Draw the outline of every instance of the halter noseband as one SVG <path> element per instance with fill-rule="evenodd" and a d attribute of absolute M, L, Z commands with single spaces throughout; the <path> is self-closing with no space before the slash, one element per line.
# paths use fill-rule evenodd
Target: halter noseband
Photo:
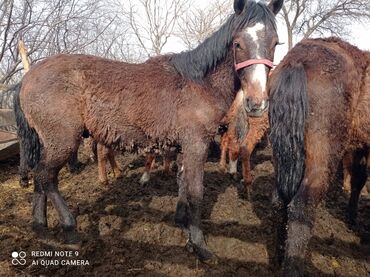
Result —
<path fill-rule="evenodd" d="M 240 63 L 235 63 L 235 67 L 236 71 L 237 71 L 243 68 L 256 64 L 263 64 L 270 68 L 272 68 L 274 67 L 273 62 L 267 59 L 250 59 Z"/>
<path fill-rule="evenodd" d="M 234 62 L 235 70 L 237 71 L 243 68 L 256 64 L 263 64 L 270 68 L 273 68 L 274 66 L 273 62 L 267 59 L 251 59 L 244 61 L 240 63 L 236 63 L 236 58 L 235 43 L 233 46 Z"/>

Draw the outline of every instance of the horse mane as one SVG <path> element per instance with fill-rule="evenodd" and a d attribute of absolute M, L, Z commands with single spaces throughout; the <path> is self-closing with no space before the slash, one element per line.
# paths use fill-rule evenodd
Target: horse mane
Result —
<path fill-rule="evenodd" d="M 260 2 L 248 1 L 240 14 L 232 14 L 224 24 L 214 33 L 194 49 L 189 51 L 185 51 L 177 54 L 173 54 L 170 58 L 170 62 L 183 77 L 199 83 L 201 83 L 207 73 L 212 70 L 225 58 L 235 33 L 247 25 L 252 25 L 258 22 L 264 22 L 268 28 L 272 28 L 276 31 L 276 26 L 275 17 L 271 10 L 267 7 L 265 3 Z"/>

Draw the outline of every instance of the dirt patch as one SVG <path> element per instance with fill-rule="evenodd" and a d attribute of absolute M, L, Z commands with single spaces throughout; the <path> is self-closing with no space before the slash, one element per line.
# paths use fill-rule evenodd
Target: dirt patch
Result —
<path fill-rule="evenodd" d="M 149 185 L 141 186 L 138 181 L 143 170 L 143 160 L 132 156 L 119 157 L 122 163 L 135 162 L 123 179 L 115 182 L 110 174 L 111 187 L 103 187 L 98 182 L 96 165 L 89 162 L 87 155 L 83 154 L 81 160 L 87 165 L 80 174 L 72 174 L 63 168 L 60 177 L 60 190 L 77 219 L 82 241 L 81 248 L 70 258 L 57 258 L 59 265 L 32 265 L 31 260 L 42 262 L 43 257 L 31 257 L 33 251 L 55 251 L 68 250 L 58 246 L 61 236 L 56 214 L 53 208 L 49 205 L 49 214 L 50 240 L 41 240 L 35 237 L 30 227 L 31 213 L 32 188 L 23 189 L 18 186 L 17 171 L 18 159 L 0 162 L 0 275 L 9 276 L 19 275 L 40 276 L 174 276 L 277 276 L 280 270 L 272 266 L 270 262 L 274 247 L 274 232 L 271 215 L 270 196 L 272 187 L 273 169 L 270 161 L 271 153 L 270 149 L 257 151 L 253 159 L 255 180 L 250 200 L 243 199 L 238 183 L 219 171 L 217 162 L 213 160 L 206 163 L 203 223 L 209 247 L 219 258 L 219 264 L 210 266 L 201 263 L 185 249 L 186 238 L 183 233 L 173 222 L 177 193 L 175 173 L 163 174 L 160 167 L 154 173 Z M 333 185 L 325 202 L 321 204 L 317 212 L 317 220 L 306 260 L 305 272 L 311 276 L 369 276 L 370 268 L 370 246 L 369 242 L 370 220 L 370 197 L 361 197 L 359 208 L 359 226 L 351 231 L 345 223 L 345 210 L 349 197 L 341 192 L 340 178 Z M 25 251 L 27 256 L 25 265 L 11 265 L 11 255 L 13 251 Z M 90 265 L 60 265 L 61 260 L 87 260 Z"/>

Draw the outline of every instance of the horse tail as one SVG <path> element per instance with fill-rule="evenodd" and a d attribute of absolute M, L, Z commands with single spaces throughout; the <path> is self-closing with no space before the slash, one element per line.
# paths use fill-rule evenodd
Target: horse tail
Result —
<path fill-rule="evenodd" d="M 305 164 L 304 134 L 306 117 L 308 109 L 307 86 L 307 82 L 304 67 L 300 62 L 296 64 L 288 64 L 277 70 L 275 76 L 271 79 L 270 92 L 270 99 L 269 118 L 271 131 L 270 132 L 270 138 L 272 146 L 275 165 L 277 190 L 280 196 L 287 205 L 297 192 L 303 179 Z"/>
<path fill-rule="evenodd" d="M 20 145 L 23 150 L 21 153 L 22 157 L 19 158 L 25 159 L 29 168 L 32 169 L 36 166 L 40 159 L 41 145 L 39 137 L 35 129 L 31 128 L 20 105 L 20 101 L 21 81 L 16 88 L 16 91 L 14 97 L 14 107 L 15 115 L 17 126 L 17 133 Z"/>

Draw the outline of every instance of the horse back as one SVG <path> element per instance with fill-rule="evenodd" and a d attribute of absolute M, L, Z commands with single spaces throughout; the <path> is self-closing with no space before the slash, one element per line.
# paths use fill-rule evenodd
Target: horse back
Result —
<path fill-rule="evenodd" d="M 64 124 L 73 125 L 73 130 L 87 129 L 97 141 L 107 145 L 120 145 L 120 148 L 132 148 L 136 144 L 142 147 L 150 146 L 154 140 L 160 144 L 170 144 L 177 141 L 182 132 L 189 132 L 192 127 L 217 129 L 209 122 L 216 122 L 215 118 L 221 117 L 223 110 L 218 108 L 216 97 L 210 98 L 207 89 L 200 85 L 187 81 L 169 64 L 166 56 L 150 59 L 146 62 L 141 64 L 132 64 L 86 55 L 59 55 L 49 58 L 35 65 L 25 76 L 22 88 L 21 102 L 31 126 L 41 126 L 47 122 L 53 125 L 57 121 Z"/>

